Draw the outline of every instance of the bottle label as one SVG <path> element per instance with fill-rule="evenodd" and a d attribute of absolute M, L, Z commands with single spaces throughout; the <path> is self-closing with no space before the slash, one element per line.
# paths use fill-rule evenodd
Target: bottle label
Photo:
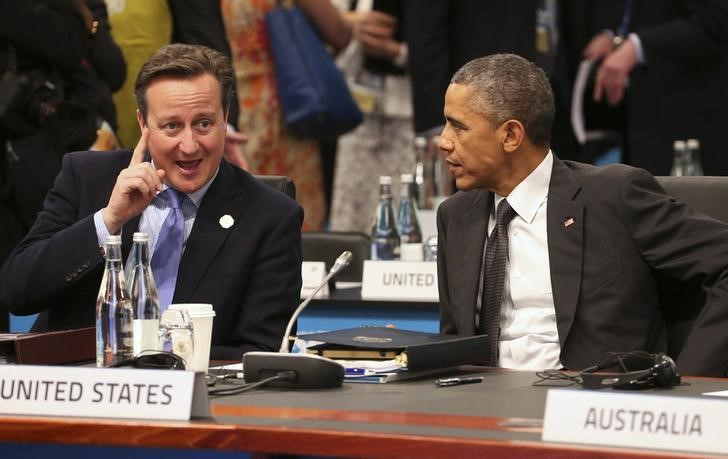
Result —
<path fill-rule="evenodd" d="M 424 257 L 423 250 L 423 243 L 402 243 L 400 247 L 400 259 L 403 261 L 422 261 Z"/>
<path fill-rule="evenodd" d="M 137 355 L 143 351 L 152 350 L 156 351 L 161 350 L 159 343 L 159 319 L 135 319 L 133 322 L 133 351 L 134 355 Z"/>

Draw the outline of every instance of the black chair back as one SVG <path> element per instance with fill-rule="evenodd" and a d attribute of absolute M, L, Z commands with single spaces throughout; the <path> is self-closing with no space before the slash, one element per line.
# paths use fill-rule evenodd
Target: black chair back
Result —
<path fill-rule="evenodd" d="M 286 176 L 264 175 L 254 175 L 255 178 L 277 190 L 282 192 L 290 197 L 295 200 L 296 198 L 296 190 L 294 182 L 290 178 Z"/>
<path fill-rule="evenodd" d="M 304 261 L 325 261 L 328 270 L 333 265 L 336 259 L 343 251 L 347 250 L 351 252 L 353 256 L 352 262 L 337 275 L 336 280 L 343 282 L 362 282 L 363 262 L 370 257 L 370 237 L 362 232 L 340 232 L 332 231 L 328 232 L 304 231 L 302 235 L 302 252 Z"/>

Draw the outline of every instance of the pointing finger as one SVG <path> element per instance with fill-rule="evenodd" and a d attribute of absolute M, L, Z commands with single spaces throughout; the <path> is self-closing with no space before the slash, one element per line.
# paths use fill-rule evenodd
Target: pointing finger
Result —
<path fill-rule="evenodd" d="M 147 150 L 148 144 L 149 131 L 148 127 L 144 126 L 141 130 L 142 130 L 141 136 L 135 148 L 129 164 L 130 166 L 144 162 L 144 156 Z"/>

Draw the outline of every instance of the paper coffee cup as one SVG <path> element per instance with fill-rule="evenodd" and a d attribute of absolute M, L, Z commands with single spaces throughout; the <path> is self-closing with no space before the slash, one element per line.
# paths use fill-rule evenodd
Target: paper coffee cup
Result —
<path fill-rule="evenodd" d="M 178 310 L 182 309 L 187 311 L 192 321 L 194 329 L 194 341 L 193 360 L 192 365 L 187 364 L 187 369 L 198 371 L 207 372 L 209 364 L 213 319 L 215 315 L 212 304 L 196 303 L 181 303 L 169 305 L 169 309 Z"/>

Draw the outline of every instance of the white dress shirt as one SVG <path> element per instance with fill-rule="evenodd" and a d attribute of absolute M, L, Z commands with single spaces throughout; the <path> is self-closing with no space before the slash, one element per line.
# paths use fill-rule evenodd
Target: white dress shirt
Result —
<path fill-rule="evenodd" d="M 547 200 L 554 156 L 549 152 L 540 165 L 512 191 L 506 200 L 517 213 L 508 226 L 509 249 L 504 287 L 504 300 L 501 310 L 498 366 L 505 368 L 539 370 L 562 368 L 559 360 L 560 348 L 551 283 L 547 233 Z M 495 227 L 495 212 L 489 218 L 488 233 Z M 494 210 L 504 197 L 495 194 Z"/>

